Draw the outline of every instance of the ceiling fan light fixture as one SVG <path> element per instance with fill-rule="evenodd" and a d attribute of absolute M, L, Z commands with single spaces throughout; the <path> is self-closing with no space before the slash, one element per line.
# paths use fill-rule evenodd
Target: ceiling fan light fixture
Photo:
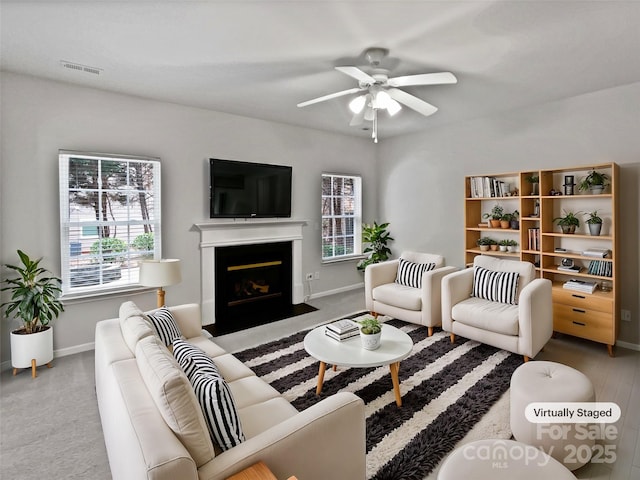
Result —
<path fill-rule="evenodd" d="M 387 110 L 390 116 L 393 116 L 397 114 L 402 108 L 400 104 L 398 102 L 391 98 L 389 98 L 389 101 L 387 105 Z"/>
<path fill-rule="evenodd" d="M 361 113 L 365 106 L 366 100 L 366 95 L 360 95 L 349 102 L 349 109 L 350 109 L 352 113 L 357 114 Z"/>

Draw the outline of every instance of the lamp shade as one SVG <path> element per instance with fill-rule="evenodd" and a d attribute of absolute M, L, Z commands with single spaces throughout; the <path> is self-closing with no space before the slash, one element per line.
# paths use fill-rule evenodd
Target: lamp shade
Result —
<path fill-rule="evenodd" d="M 139 279 L 139 283 L 144 286 L 155 287 L 161 287 L 173 285 L 181 282 L 181 271 L 179 259 L 164 259 L 157 261 L 144 261 L 140 264 Z"/>

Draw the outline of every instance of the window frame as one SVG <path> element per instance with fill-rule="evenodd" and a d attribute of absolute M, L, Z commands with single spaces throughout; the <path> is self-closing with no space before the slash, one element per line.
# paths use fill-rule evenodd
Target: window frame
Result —
<path fill-rule="evenodd" d="M 158 260 L 162 258 L 161 197 L 161 163 L 159 158 L 143 156 L 111 154 L 66 150 L 59 150 L 60 234 L 62 294 L 61 299 L 70 300 L 128 292 L 146 289 L 139 282 L 137 261 L 143 258 Z M 103 252 L 86 254 L 82 253 L 82 248 L 90 243 L 92 236 L 86 236 L 87 229 L 107 228 L 125 229 L 125 234 L 105 238 L 114 238 L 125 239 L 126 250 L 117 253 L 119 258 L 124 258 L 126 267 L 120 269 L 127 272 L 119 280 L 105 283 L 105 269 L 110 265 L 109 258 L 114 256 Z M 73 192 L 83 190 L 97 193 L 98 203 L 102 202 L 103 194 L 116 193 L 126 198 L 125 204 L 120 203 L 118 209 L 124 218 L 89 220 L 72 219 L 70 198 Z M 96 170 L 97 188 L 82 187 L 77 189 L 70 187 L 70 166 L 73 157 L 97 162 Z M 99 264 L 97 270 L 99 279 L 97 284 L 84 286 L 71 286 L 72 262 L 78 255 L 91 265 Z M 103 186 L 100 170 L 102 162 L 125 162 L 125 190 L 120 192 L 117 187 Z M 137 189 L 132 186 L 130 163 L 143 163 L 149 166 L 152 181 L 149 189 Z M 153 249 L 141 253 L 132 246 L 135 232 L 146 225 L 153 234 Z M 149 196 L 151 207 L 147 211 L 149 218 L 139 218 L 132 214 L 142 208 L 130 197 L 139 196 L 142 191 Z M 71 245 L 82 239 L 83 246 L 78 254 L 77 245 Z M 95 235 L 93 244 L 102 237 Z"/>
<path fill-rule="evenodd" d="M 321 245 L 321 257 L 322 263 L 332 263 L 362 258 L 362 182 L 362 175 L 352 174 L 325 172 L 321 174 L 321 204 L 320 208 L 321 220 L 321 231 L 320 235 Z M 334 234 L 329 236 L 325 236 L 324 227 L 325 220 L 333 221 L 338 218 L 353 219 L 353 234 L 348 234 L 340 235 L 340 237 L 347 238 L 353 238 L 353 253 L 339 255 L 335 255 L 335 249 L 332 256 L 325 256 L 325 240 L 329 238 L 333 239 L 332 246 L 336 248 L 335 239 L 339 237 Z M 333 211 L 328 215 L 324 215 L 323 208 L 325 197 L 348 199 L 353 199 L 354 203 L 354 211 L 353 215 L 339 214 L 335 215 Z M 354 191 L 352 195 L 333 195 L 334 179 L 354 179 Z M 332 190 L 330 195 L 325 195 L 323 191 L 323 182 L 328 176 L 331 180 Z"/>

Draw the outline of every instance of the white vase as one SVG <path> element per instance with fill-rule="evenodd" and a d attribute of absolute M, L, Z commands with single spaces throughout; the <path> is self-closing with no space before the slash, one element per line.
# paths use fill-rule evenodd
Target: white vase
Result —
<path fill-rule="evenodd" d="M 11 352 L 11 362 L 14 369 L 23 368 L 32 368 L 32 360 L 35 360 L 36 366 L 48 364 L 53 360 L 53 327 L 49 327 L 42 331 L 30 334 L 19 334 L 12 331 L 10 336 Z"/>
<path fill-rule="evenodd" d="M 379 348 L 381 339 L 381 331 L 376 334 L 365 334 L 360 331 L 360 336 L 363 348 L 369 350 L 374 350 Z"/>
<path fill-rule="evenodd" d="M 589 223 L 588 226 L 590 234 L 590 235 L 595 236 L 599 236 L 601 232 L 602 224 L 600 223 Z"/>

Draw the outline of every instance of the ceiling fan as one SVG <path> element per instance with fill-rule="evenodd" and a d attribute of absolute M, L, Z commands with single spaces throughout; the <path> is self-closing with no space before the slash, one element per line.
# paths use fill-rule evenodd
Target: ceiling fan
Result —
<path fill-rule="evenodd" d="M 443 72 L 412 75 L 389 78 L 389 70 L 381 67 L 381 61 L 389 54 L 387 49 L 375 47 L 366 50 L 364 55 L 372 68 L 371 75 L 355 66 L 339 66 L 335 69 L 357 80 L 359 86 L 302 102 L 297 104 L 298 107 L 303 107 L 335 98 L 361 92 L 366 92 L 350 101 L 349 106 L 354 115 L 350 123 L 351 126 L 361 125 L 365 120 L 373 122 L 372 137 L 377 144 L 377 119 L 379 110 L 385 110 L 392 116 L 399 112 L 402 108 L 401 104 L 425 116 L 431 115 L 437 111 L 436 107 L 419 98 L 400 89 L 399 87 L 447 84 L 457 83 L 457 79 L 451 72 Z"/>

